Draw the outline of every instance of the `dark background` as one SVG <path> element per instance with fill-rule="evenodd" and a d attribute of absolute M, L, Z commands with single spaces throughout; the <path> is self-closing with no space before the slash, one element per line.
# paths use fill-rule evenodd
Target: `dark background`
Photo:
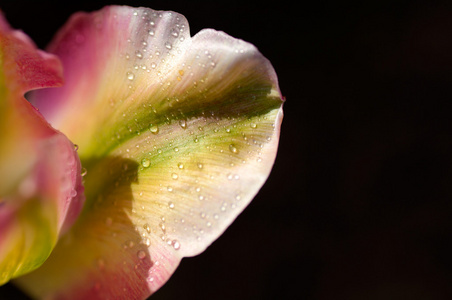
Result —
<path fill-rule="evenodd" d="M 185 259 L 171 279 L 151 299 L 452 299 L 452 264 L 450 243 L 452 236 L 452 132 L 451 128 L 452 92 L 452 2 L 366 0 L 360 4 L 344 1 L 285 2 L 281 1 L 91 1 L 87 4 L 79 1 L 14 1 L 0 4 L 13 27 L 23 29 L 42 49 L 71 13 L 80 10 L 95 10 L 112 3 L 176 11 L 186 15 L 193 35 L 203 28 L 215 28 L 255 44 L 272 63 L 278 74 L 282 93 L 287 98 L 278 157 L 270 178 L 259 194 L 219 240 L 198 257 Z M 0 299 L 27 299 L 10 285 L 0 287 Z"/>

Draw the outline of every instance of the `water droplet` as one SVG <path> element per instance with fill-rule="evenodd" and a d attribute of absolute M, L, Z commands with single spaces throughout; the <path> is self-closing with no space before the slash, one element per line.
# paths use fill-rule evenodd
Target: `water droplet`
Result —
<path fill-rule="evenodd" d="M 177 148 L 176 146 L 174 149 L 175 152 L 178 152 L 179 150 L 178 146 Z"/>
<path fill-rule="evenodd" d="M 142 54 L 138 49 L 135 53 L 137 58 L 141 59 L 143 56 Z"/>
<path fill-rule="evenodd" d="M 160 221 L 159 226 L 164 233 L 166 231 L 166 227 L 164 223 L 162 221 L 161 223 Z"/>
<path fill-rule="evenodd" d="M 187 123 L 186 120 L 182 119 L 179 121 L 179 123 L 180 127 L 184 129 L 188 128 L 187 127 Z"/>
<path fill-rule="evenodd" d="M 70 195 L 72 197 L 76 197 L 77 195 L 77 191 L 74 189 L 72 189 Z"/>
<path fill-rule="evenodd" d="M 151 133 L 156 134 L 158 133 L 159 129 L 157 125 L 152 125 L 151 123 L 150 128 Z"/>
<path fill-rule="evenodd" d="M 134 80 L 135 75 L 131 72 L 127 72 L 127 79 L 132 80 L 130 81 Z"/>
<path fill-rule="evenodd" d="M 178 179 L 178 175 L 176 173 L 172 173 L 171 177 L 172 177 L 173 180 L 177 180 Z"/>
<path fill-rule="evenodd" d="M 203 164 L 202 163 L 198 163 L 197 165 L 199 169 L 202 169 L 203 168 Z"/>
<path fill-rule="evenodd" d="M 170 186 L 168 186 L 167 189 L 170 193 L 171 192 L 173 191 L 173 188 Z"/>
<path fill-rule="evenodd" d="M 232 144 L 229 145 L 229 150 L 233 153 L 238 153 L 238 149 Z"/>
<path fill-rule="evenodd" d="M 175 250 L 179 250 L 181 245 L 180 244 L 177 240 L 173 240 L 172 243 L 172 245 Z"/>
<path fill-rule="evenodd" d="M 222 212 L 226 211 L 227 205 L 227 203 L 225 202 L 223 202 L 220 208 L 220 209 Z"/>
<path fill-rule="evenodd" d="M 151 244 L 151 242 L 149 238 L 145 238 L 144 240 L 143 238 L 143 244 L 147 246 L 150 246 Z"/>
<path fill-rule="evenodd" d="M 146 252 L 142 250 L 141 250 L 137 252 L 137 257 L 140 259 L 144 259 L 146 256 Z"/>
<path fill-rule="evenodd" d="M 171 43 L 167 42 L 166 41 L 165 46 L 168 50 L 172 49 L 172 47 Z"/>
<path fill-rule="evenodd" d="M 143 227 L 146 231 L 147 233 L 151 233 L 151 229 L 148 223 L 145 223 L 143 226 Z"/>
<path fill-rule="evenodd" d="M 174 203 L 170 201 L 168 203 L 169 208 L 172 209 L 175 207 Z"/>
<path fill-rule="evenodd" d="M 141 162 L 141 163 L 144 168 L 148 168 L 150 166 L 151 162 L 148 158 L 143 158 Z"/>
<path fill-rule="evenodd" d="M 257 128 L 257 124 L 256 123 L 252 123 L 251 122 L 250 127 L 254 129 Z"/>
<path fill-rule="evenodd" d="M 74 144 L 74 151 L 78 151 L 79 147 L 77 144 Z"/>
<path fill-rule="evenodd" d="M 87 175 L 87 169 L 83 167 L 81 169 L 81 176 L 83 177 Z"/>
<path fill-rule="evenodd" d="M 178 167 L 179 169 L 183 169 L 184 167 L 183 163 L 178 163 Z"/>

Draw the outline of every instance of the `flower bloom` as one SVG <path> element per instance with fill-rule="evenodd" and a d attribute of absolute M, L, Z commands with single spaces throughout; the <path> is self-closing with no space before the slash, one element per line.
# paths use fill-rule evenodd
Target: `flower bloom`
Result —
<path fill-rule="evenodd" d="M 50 254 L 60 235 L 74 222 L 81 209 L 84 199 L 80 173 L 81 172 L 80 161 L 74 149 L 74 145 L 61 133 L 52 128 L 24 97 L 24 93 L 32 89 L 62 85 L 62 75 L 61 64 L 55 56 L 38 51 L 29 39 L 21 32 L 12 30 L 0 14 L 0 179 L 0 284 L 6 283 L 9 279 L 30 271 L 41 265 Z"/>
<path fill-rule="evenodd" d="M 37 90 L 30 95 L 30 100 L 50 124 L 79 146 L 77 153 L 87 173 L 84 177 L 84 194 L 86 201 L 82 213 L 67 233 L 61 236 L 50 256 L 37 270 L 16 279 L 16 284 L 34 297 L 50 299 L 142 299 L 152 294 L 168 280 L 182 258 L 199 254 L 224 231 L 253 198 L 268 177 L 276 155 L 282 114 L 282 98 L 273 67 L 253 45 L 213 30 L 204 30 L 191 37 L 186 19 L 178 13 L 122 6 L 108 6 L 96 13 L 75 13 L 57 34 L 47 50 L 62 61 L 65 82 L 62 87 Z M 57 162 L 50 160 L 50 168 Z M 10 143 L 17 142 L 13 136 Z"/>

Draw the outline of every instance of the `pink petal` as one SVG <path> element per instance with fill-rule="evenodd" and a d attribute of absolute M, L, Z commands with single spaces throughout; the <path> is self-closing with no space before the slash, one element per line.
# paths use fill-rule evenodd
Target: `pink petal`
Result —
<path fill-rule="evenodd" d="M 60 89 L 40 91 L 34 94 L 33 99 L 50 121 L 80 145 L 79 153 L 88 173 L 85 178 L 87 204 L 80 220 L 62 240 L 46 263 L 37 271 L 18 279 L 18 284 L 33 296 L 40 298 L 73 299 L 120 298 L 145 299 L 167 281 L 183 257 L 199 254 L 219 236 L 249 203 L 268 177 L 276 155 L 282 116 L 282 101 L 275 73 L 270 63 L 250 44 L 213 30 L 203 30 L 191 39 L 185 17 L 173 12 L 161 12 L 148 9 L 111 6 L 91 14 L 79 13 L 73 16 L 57 35 L 49 48 L 62 58 L 68 84 Z"/>
<path fill-rule="evenodd" d="M 80 162 L 73 145 L 63 134 L 53 129 L 22 95 L 32 89 L 62 85 L 61 64 L 56 57 L 38 50 L 22 32 L 12 30 L 0 14 L 0 131 L 2 135 L 0 139 L 0 231 L 0 284 L 34 269 L 43 263 L 55 245 L 59 235 L 70 227 L 81 209 L 84 199 L 80 173 Z"/>

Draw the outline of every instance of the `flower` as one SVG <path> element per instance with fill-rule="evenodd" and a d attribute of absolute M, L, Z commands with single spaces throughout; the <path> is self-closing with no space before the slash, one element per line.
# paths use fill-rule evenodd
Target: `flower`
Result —
<path fill-rule="evenodd" d="M 31 41 L 21 32 L 12 30 L 0 14 L 0 179 L 0 285 L 10 279 L 30 271 L 41 265 L 50 254 L 60 235 L 72 225 L 81 210 L 84 199 L 80 173 L 80 161 L 74 149 L 74 145 L 61 133 L 52 128 L 36 110 L 23 97 L 24 93 L 32 89 L 61 85 L 62 81 L 61 65 L 56 57 L 36 50 Z"/>
<path fill-rule="evenodd" d="M 210 29 L 204 30 L 191 37 L 186 19 L 178 13 L 109 5 L 96 13 L 75 13 L 57 34 L 47 50 L 62 61 L 65 83 L 62 87 L 34 91 L 29 98 L 51 125 L 63 133 L 77 146 L 81 163 L 87 171 L 84 180 L 86 203 L 74 226 L 62 236 L 46 262 L 36 270 L 16 279 L 16 284 L 34 297 L 56 299 L 85 299 L 112 298 L 143 299 L 150 295 L 167 281 L 183 257 L 198 255 L 207 248 L 231 223 L 253 198 L 268 177 L 276 155 L 282 114 L 282 99 L 273 67 L 253 45 Z"/>

